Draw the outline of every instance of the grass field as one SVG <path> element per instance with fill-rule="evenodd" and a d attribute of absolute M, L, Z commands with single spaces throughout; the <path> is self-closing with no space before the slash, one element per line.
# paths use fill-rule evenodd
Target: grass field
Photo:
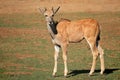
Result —
<path fill-rule="evenodd" d="M 88 45 L 85 40 L 80 43 L 74 44 L 70 44 L 68 48 L 68 60 L 69 76 L 71 77 L 65 78 L 63 76 L 63 63 L 61 55 L 61 52 L 60 55 L 58 67 L 58 71 L 57 76 L 59 77 L 54 78 L 51 76 L 53 67 L 53 55 L 54 51 L 49 34 L 48 34 L 46 26 L 44 19 L 44 17 L 38 13 L 20 14 L 14 13 L 16 14 L 0 14 L 0 80 L 119 80 L 120 78 L 120 62 L 119 64 L 120 58 L 120 26 L 119 28 L 120 22 L 120 12 L 93 12 L 89 13 L 85 12 L 78 12 L 74 13 L 58 13 L 55 18 L 55 19 L 59 19 L 62 17 L 67 18 L 72 20 L 79 19 L 88 18 L 92 18 L 97 19 L 100 23 L 102 27 L 101 30 L 101 45 L 103 46 L 105 53 L 105 62 L 106 70 L 104 75 L 99 75 L 100 67 L 99 59 L 96 67 L 96 71 L 93 76 L 88 76 L 89 71 L 91 66 L 92 58 L 91 52 Z"/>
<path fill-rule="evenodd" d="M 114 1 L 106 0 L 97 1 L 95 0 L 90 1 L 88 0 L 55 0 L 5 0 L 7 1 L 1 0 L 0 5 L 0 80 L 120 80 L 120 25 L 120 9 L 119 5 L 120 1 L 118 0 L 112 0 Z M 87 18 L 93 18 L 97 20 L 101 25 L 101 44 L 104 50 L 105 54 L 105 64 L 106 68 L 104 76 L 99 74 L 100 70 L 100 65 L 99 58 L 96 66 L 96 70 L 93 76 L 88 76 L 92 61 L 92 57 L 91 52 L 89 48 L 89 46 L 85 40 L 80 43 L 75 44 L 75 43 L 70 44 L 68 48 L 68 61 L 69 77 L 67 78 L 66 79 L 63 75 L 63 69 L 64 69 L 62 57 L 62 52 L 60 52 L 60 55 L 58 64 L 58 68 L 57 77 L 52 77 L 52 71 L 54 63 L 53 54 L 54 54 L 54 50 L 52 42 L 46 27 L 46 24 L 44 18 L 38 11 L 38 7 L 50 6 L 54 5 L 56 6 L 60 5 L 61 6 L 60 10 L 56 16 L 55 15 L 55 20 L 59 20 L 61 18 L 66 18 L 72 20 L 82 19 Z M 52 1 L 53 1 L 53 4 L 47 5 Z"/>

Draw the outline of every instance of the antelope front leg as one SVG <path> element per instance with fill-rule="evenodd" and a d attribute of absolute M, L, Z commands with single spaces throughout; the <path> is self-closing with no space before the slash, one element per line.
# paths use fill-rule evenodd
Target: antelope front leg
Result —
<path fill-rule="evenodd" d="M 62 46 L 63 55 L 64 67 L 64 76 L 66 77 L 68 72 L 67 63 L 67 45 L 66 44 Z"/>
<path fill-rule="evenodd" d="M 54 64 L 53 74 L 52 74 L 54 77 L 57 71 L 57 64 L 59 53 L 59 49 L 61 48 L 57 45 L 55 45 L 54 48 L 55 48 L 54 61 L 55 61 Z"/>

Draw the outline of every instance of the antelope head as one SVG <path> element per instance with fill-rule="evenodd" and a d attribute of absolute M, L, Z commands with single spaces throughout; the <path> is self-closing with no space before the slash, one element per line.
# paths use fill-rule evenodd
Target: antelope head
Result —
<path fill-rule="evenodd" d="M 55 14 L 56 14 L 60 7 L 60 5 L 58 8 L 54 9 L 53 7 L 49 10 L 45 8 L 44 9 L 40 9 L 39 7 L 40 12 L 45 16 L 46 21 L 50 23 L 53 22 L 53 18 Z"/>

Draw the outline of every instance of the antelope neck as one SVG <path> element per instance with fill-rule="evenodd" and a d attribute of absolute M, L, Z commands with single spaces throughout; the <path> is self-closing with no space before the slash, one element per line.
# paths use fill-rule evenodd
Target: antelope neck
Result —
<path fill-rule="evenodd" d="M 57 22 L 51 21 L 49 22 L 47 22 L 47 27 L 52 39 L 54 39 L 56 34 L 57 34 L 57 32 L 56 25 L 57 27 Z"/>

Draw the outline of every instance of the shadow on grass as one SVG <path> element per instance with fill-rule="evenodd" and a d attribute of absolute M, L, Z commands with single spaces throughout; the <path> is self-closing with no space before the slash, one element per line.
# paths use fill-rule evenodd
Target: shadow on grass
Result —
<path fill-rule="evenodd" d="M 84 73 L 88 74 L 90 70 L 72 70 L 68 75 L 68 77 L 75 76 L 80 74 L 84 74 Z M 113 69 L 105 69 L 105 70 L 104 74 L 107 75 L 113 73 L 115 71 L 116 71 L 120 70 L 120 68 L 117 68 Z M 95 72 L 100 72 L 100 70 L 95 70 Z"/>

